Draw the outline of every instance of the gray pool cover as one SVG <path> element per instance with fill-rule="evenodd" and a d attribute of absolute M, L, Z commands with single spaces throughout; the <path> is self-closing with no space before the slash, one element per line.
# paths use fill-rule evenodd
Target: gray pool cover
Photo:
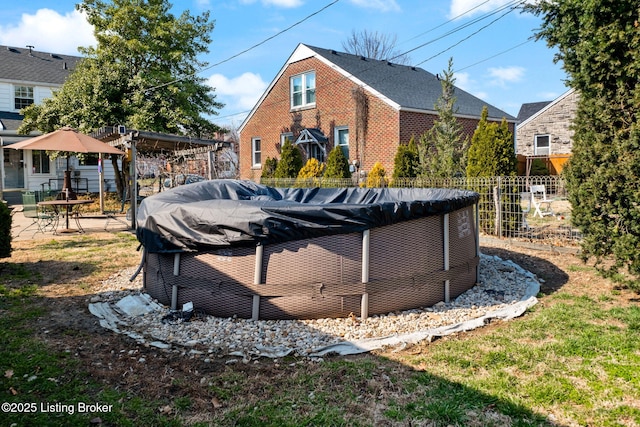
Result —
<path fill-rule="evenodd" d="M 445 189 L 409 188 L 275 188 L 257 184 L 251 181 L 229 180 L 212 180 L 177 187 L 144 199 L 139 208 L 137 219 L 137 238 L 149 253 L 165 253 L 200 250 L 240 245 L 256 245 L 311 238 L 326 235 L 356 232 L 431 215 L 441 215 L 476 204 L 480 196 L 473 191 Z"/>

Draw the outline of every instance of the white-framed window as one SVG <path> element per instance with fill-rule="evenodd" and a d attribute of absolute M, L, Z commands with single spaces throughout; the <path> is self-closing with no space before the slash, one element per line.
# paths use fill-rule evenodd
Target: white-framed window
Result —
<path fill-rule="evenodd" d="M 535 135 L 534 140 L 535 138 L 534 145 L 534 155 L 550 155 L 550 135 Z"/>
<path fill-rule="evenodd" d="M 294 141 L 293 136 L 293 132 L 285 132 L 280 135 L 280 146 L 282 147 L 287 139 L 291 142 L 293 143 Z"/>
<path fill-rule="evenodd" d="M 260 167 L 261 165 L 261 138 L 257 137 L 253 137 L 255 138 L 252 138 L 252 161 L 253 167 Z"/>
<path fill-rule="evenodd" d="M 315 105 L 316 99 L 316 78 L 315 71 L 309 72 L 291 77 L 290 82 L 291 108 L 296 108 Z"/>
<path fill-rule="evenodd" d="M 348 126 L 336 126 L 335 129 L 335 145 L 340 147 L 346 159 L 349 160 L 349 130 Z"/>
<path fill-rule="evenodd" d="M 34 103 L 34 88 L 29 86 L 14 86 L 14 106 L 17 111 Z"/>
<path fill-rule="evenodd" d="M 32 150 L 32 172 L 35 174 L 46 174 L 50 173 L 50 159 L 47 153 L 43 150 Z"/>

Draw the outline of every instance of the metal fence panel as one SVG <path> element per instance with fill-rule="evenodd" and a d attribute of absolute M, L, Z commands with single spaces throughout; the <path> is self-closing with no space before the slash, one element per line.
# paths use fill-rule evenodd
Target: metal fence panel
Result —
<path fill-rule="evenodd" d="M 567 198 L 566 183 L 562 176 L 512 176 L 508 177 L 446 178 L 414 178 L 394 179 L 389 186 L 408 188 L 412 187 L 466 189 L 480 193 L 479 208 L 479 216 L 480 232 L 486 235 L 508 238 L 516 238 L 534 241 L 545 244 L 563 244 L 579 241 L 582 237 L 581 233 L 571 225 L 571 206 Z M 292 178 L 268 179 L 262 178 L 261 184 L 277 187 L 351 187 L 359 185 L 356 179 L 334 179 L 314 178 L 301 180 Z M 544 189 L 544 194 L 531 192 L 537 187 Z"/>

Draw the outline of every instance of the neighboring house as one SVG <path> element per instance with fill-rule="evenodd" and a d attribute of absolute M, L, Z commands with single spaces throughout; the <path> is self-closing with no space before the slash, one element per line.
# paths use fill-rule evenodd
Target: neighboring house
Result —
<path fill-rule="evenodd" d="M 526 174 L 526 170 L 530 168 L 534 160 L 538 159 L 545 163 L 551 174 L 559 174 L 562 170 L 564 164 L 571 155 L 573 134 L 571 127 L 576 112 L 579 95 L 575 90 L 571 89 L 553 101 L 523 104 L 518 116 L 519 122 L 516 129 L 516 152 L 520 161 L 522 174 Z"/>
<path fill-rule="evenodd" d="M 30 135 L 19 135 L 17 131 L 24 117 L 19 114 L 21 109 L 32 104 L 39 104 L 53 95 L 54 91 L 60 88 L 81 59 L 81 57 L 36 51 L 31 47 L 21 48 L 0 46 L 0 147 L 0 191 L 5 192 L 18 192 L 22 190 L 41 190 L 45 187 L 59 187 L 66 164 L 65 159 L 51 160 L 45 151 L 33 150 L 15 150 L 8 147 L 12 144 L 41 134 L 35 132 Z M 97 170 L 97 158 L 90 157 L 82 162 L 72 157 L 70 164 L 77 178 L 84 177 L 90 170 L 97 178 L 83 180 L 84 184 L 89 186 L 91 191 L 98 191 Z M 109 168 L 104 171 L 109 174 Z"/>
<path fill-rule="evenodd" d="M 0 148 L 0 197 L 13 203 L 20 203 L 20 193 L 25 190 L 36 191 L 46 189 L 58 190 L 62 187 L 64 171 L 67 167 L 66 158 L 51 159 L 44 150 L 16 150 L 8 147 L 12 144 L 39 135 L 37 131 L 29 135 L 19 135 L 17 131 L 23 120 L 20 110 L 28 105 L 37 104 L 52 96 L 55 90 L 59 89 L 82 58 L 76 56 L 62 55 L 39 52 L 29 48 L 19 48 L 0 46 Z M 108 127 L 109 133 L 96 131 L 108 141 L 123 138 L 140 138 L 142 153 L 174 153 L 178 150 L 184 150 L 183 156 L 195 155 L 194 149 L 213 161 L 214 177 L 236 177 L 238 163 L 234 141 L 209 140 L 150 132 L 126 130 L 121 134 L 117 131 L 122 126 Z M 100 188 L 97 154 L 90 154 L 81 158 L 70 157 L 70 167 L 73 171 L 72 186 L 82 191 L 97 193 Z M 106 191 L 115 191 L 115 173 L 110 161 L 105 161 L 103 170 Z M 143 173 L 154 172 L 145 167 L 138 172 Z M 212 150 L 213 156 L 207 155 Z"/>
<path fill-rule="evenodd" d="M 376 161 L 380 161 L 390 176 L 393 170 L 393 160 L 400 143 L 408 143 L 412 137 L 419 137 L 431 128 L 437 116 L 434 106 L 443 93 L 439 77 L 419 68 L 299 44 L 240 127 L 240 178 L 259 180 L 262 170 L 262 164 L 268 158 L 279 158 L 279 149 L 287 138 L 298 145 L 306 156 L 324 161 L 332 147 L 340 146 L 352 165 L 358 166 L 360 171 L 368 172 Z M 516 119 L 505 112 L 456 87 L 456 115 L 470 139 L 477 126 L 483 107 L 488 106 L 489 120 L 500 121 L 503 117 L 509 122 L 510 130 L 514 131 Z"/>

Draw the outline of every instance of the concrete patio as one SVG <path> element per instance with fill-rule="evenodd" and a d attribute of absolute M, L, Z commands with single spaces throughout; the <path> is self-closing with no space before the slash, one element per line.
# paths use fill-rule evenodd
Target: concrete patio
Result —
<path fill-rule="evenodd" d="M 110 233 L 126 231 L 133 233 L 133 230 L 126 226 L 127 221 L 124 214 L 116 215 L 119 220 L 108 219 L 106 215 L 102 215 L 98 213 L 84 213 L 79 219 L 81 225 L 85 233 L 61 233 L 55 234 L 50 229 L 44 233 L 37 232 L 37 227 L 33 227 L 23 232 L 21 232 L 27 228 L 33 223 L 32 219 L 25 217 L 22 211 L 22 205 L 8 205 L 13 209 L 12 220 L 12 241 L 53 239 L 82 234 L 86 235 L 90 234 L 110 232 Z M 61 218 L 58 226 L 58 230 L 62 229 L 62 223 L 65 218 Z M 71 219 L 70 222 L 75 229 L 75 221 Z"/>

